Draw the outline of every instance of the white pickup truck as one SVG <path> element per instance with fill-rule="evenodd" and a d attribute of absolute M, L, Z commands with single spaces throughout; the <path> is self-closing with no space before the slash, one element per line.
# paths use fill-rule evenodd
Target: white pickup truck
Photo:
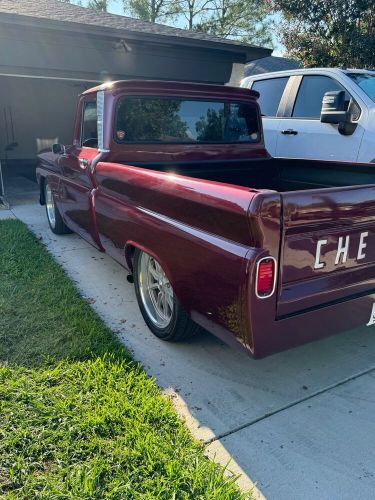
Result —
<path fill-rule="evenodd" d="M 275 157 L 342 161 L 364 163 L 375 162 L 375 71 L 325 68 L 314 68 L 283 71 L 250 76 L 242 81 L 241 86 L 253 89 L 260 93 L 259 103 L 262 115 L 266 146 L 270 154 Z"/>

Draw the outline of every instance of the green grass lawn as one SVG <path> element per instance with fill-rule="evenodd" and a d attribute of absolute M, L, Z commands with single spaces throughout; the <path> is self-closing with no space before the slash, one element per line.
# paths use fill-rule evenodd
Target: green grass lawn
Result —
<path fill-rule="evenodd" d="M 205 457 L 201 448 L 190 435 L 169 401 L 163 397 L 155 383 L 131 357 L 97 315 L 81 297 L 70 280 L 37 239 L 18 220 L 0 221 L 0 498 L 45 499 L 186 499 L 237 499 L 249 497 L 239 492 L 233 480 L 226 477 L 223 470 Z"/>

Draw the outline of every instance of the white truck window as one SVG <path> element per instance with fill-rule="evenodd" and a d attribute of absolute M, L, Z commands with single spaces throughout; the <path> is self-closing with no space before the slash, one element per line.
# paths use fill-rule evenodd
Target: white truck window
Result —
<path fill-rule="evenodd" d="M 351 78 L 375 103 L 375 74 L 365 73 L 348 73 L 347 76 Z"/>
<path fill-rule="evenodd" d="M 294 107 L 292 116 L 295 118 L 301 118 L 320 119 L 320 116 L 323 96 L 326 92 L 331 91 L 346 90 L 334 80 L 326 76 L 312 75 L 310 76 L 304 76 L 298 91 L 297 98 Z"/>
<path fill-rule="evenodd" d="M 281 98 L 284 92 L 286 85 L 288 81 L 289 77 L 281 77 L 255 81 L 252 86 L 252 90 L 258 91 L 260 93 L 259 104 L 262 116 L 271 117 L 276 117 Z"/>

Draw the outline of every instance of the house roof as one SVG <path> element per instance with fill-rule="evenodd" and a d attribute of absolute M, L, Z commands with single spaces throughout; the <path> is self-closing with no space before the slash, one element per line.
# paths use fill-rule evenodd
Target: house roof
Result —
<path fill-rule="evenodd" d="M 272 72 L 276 72 L 286 70 L 296 69 L 300 68 L 300 63 L 296 60 L 280 57 L 273 56 L 269 56 L 258 60 L 254 60 L 246 64 L 244 72 L 245 77 L 265 73 Z"/>
<path fill-rule="evenodd" d="M 179 42 L 186 42 L 193 44 L 205 42 L 206 47 L 216 48 L 220 50 L 241 51 L 246 53 L 246 60 L 250 60 L 271 54 L 271 50 L 237 41 L 225 39 L 205 33 L 197 32 L 155 23 L 148 22 L 133 18 L 95 10 L 56 0 L 40 0 L 36 1 L 26 0 L 0 0 L 0 18 L 4 15 L 22 16 L 27 19 L 65 23 L 71 25 L 81 25 L 82 30 L 86 31 L 91 28 L 99 28 L 116 33 L 120 36 L 125 36 L 130 33 L 153 36 L 164 37 Z"/>

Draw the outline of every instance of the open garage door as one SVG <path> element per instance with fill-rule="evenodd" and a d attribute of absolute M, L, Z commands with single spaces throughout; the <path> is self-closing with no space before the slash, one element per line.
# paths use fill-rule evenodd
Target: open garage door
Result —
<path fill-rule="evenodd" d="M 40 151 L 49 147 L 55 142 L 70 144 L 72 139 L 73 125 L 78 94 L 98 83 L 67 79 L 0 75 L 0 158 L 3 181 L 2 185 L 0 174 L 0 196 L 11 203 L 20 203 L 37 198 L 37 189 L 35 175 L 35 167 L 37 163 L 37 155 Z"/>

